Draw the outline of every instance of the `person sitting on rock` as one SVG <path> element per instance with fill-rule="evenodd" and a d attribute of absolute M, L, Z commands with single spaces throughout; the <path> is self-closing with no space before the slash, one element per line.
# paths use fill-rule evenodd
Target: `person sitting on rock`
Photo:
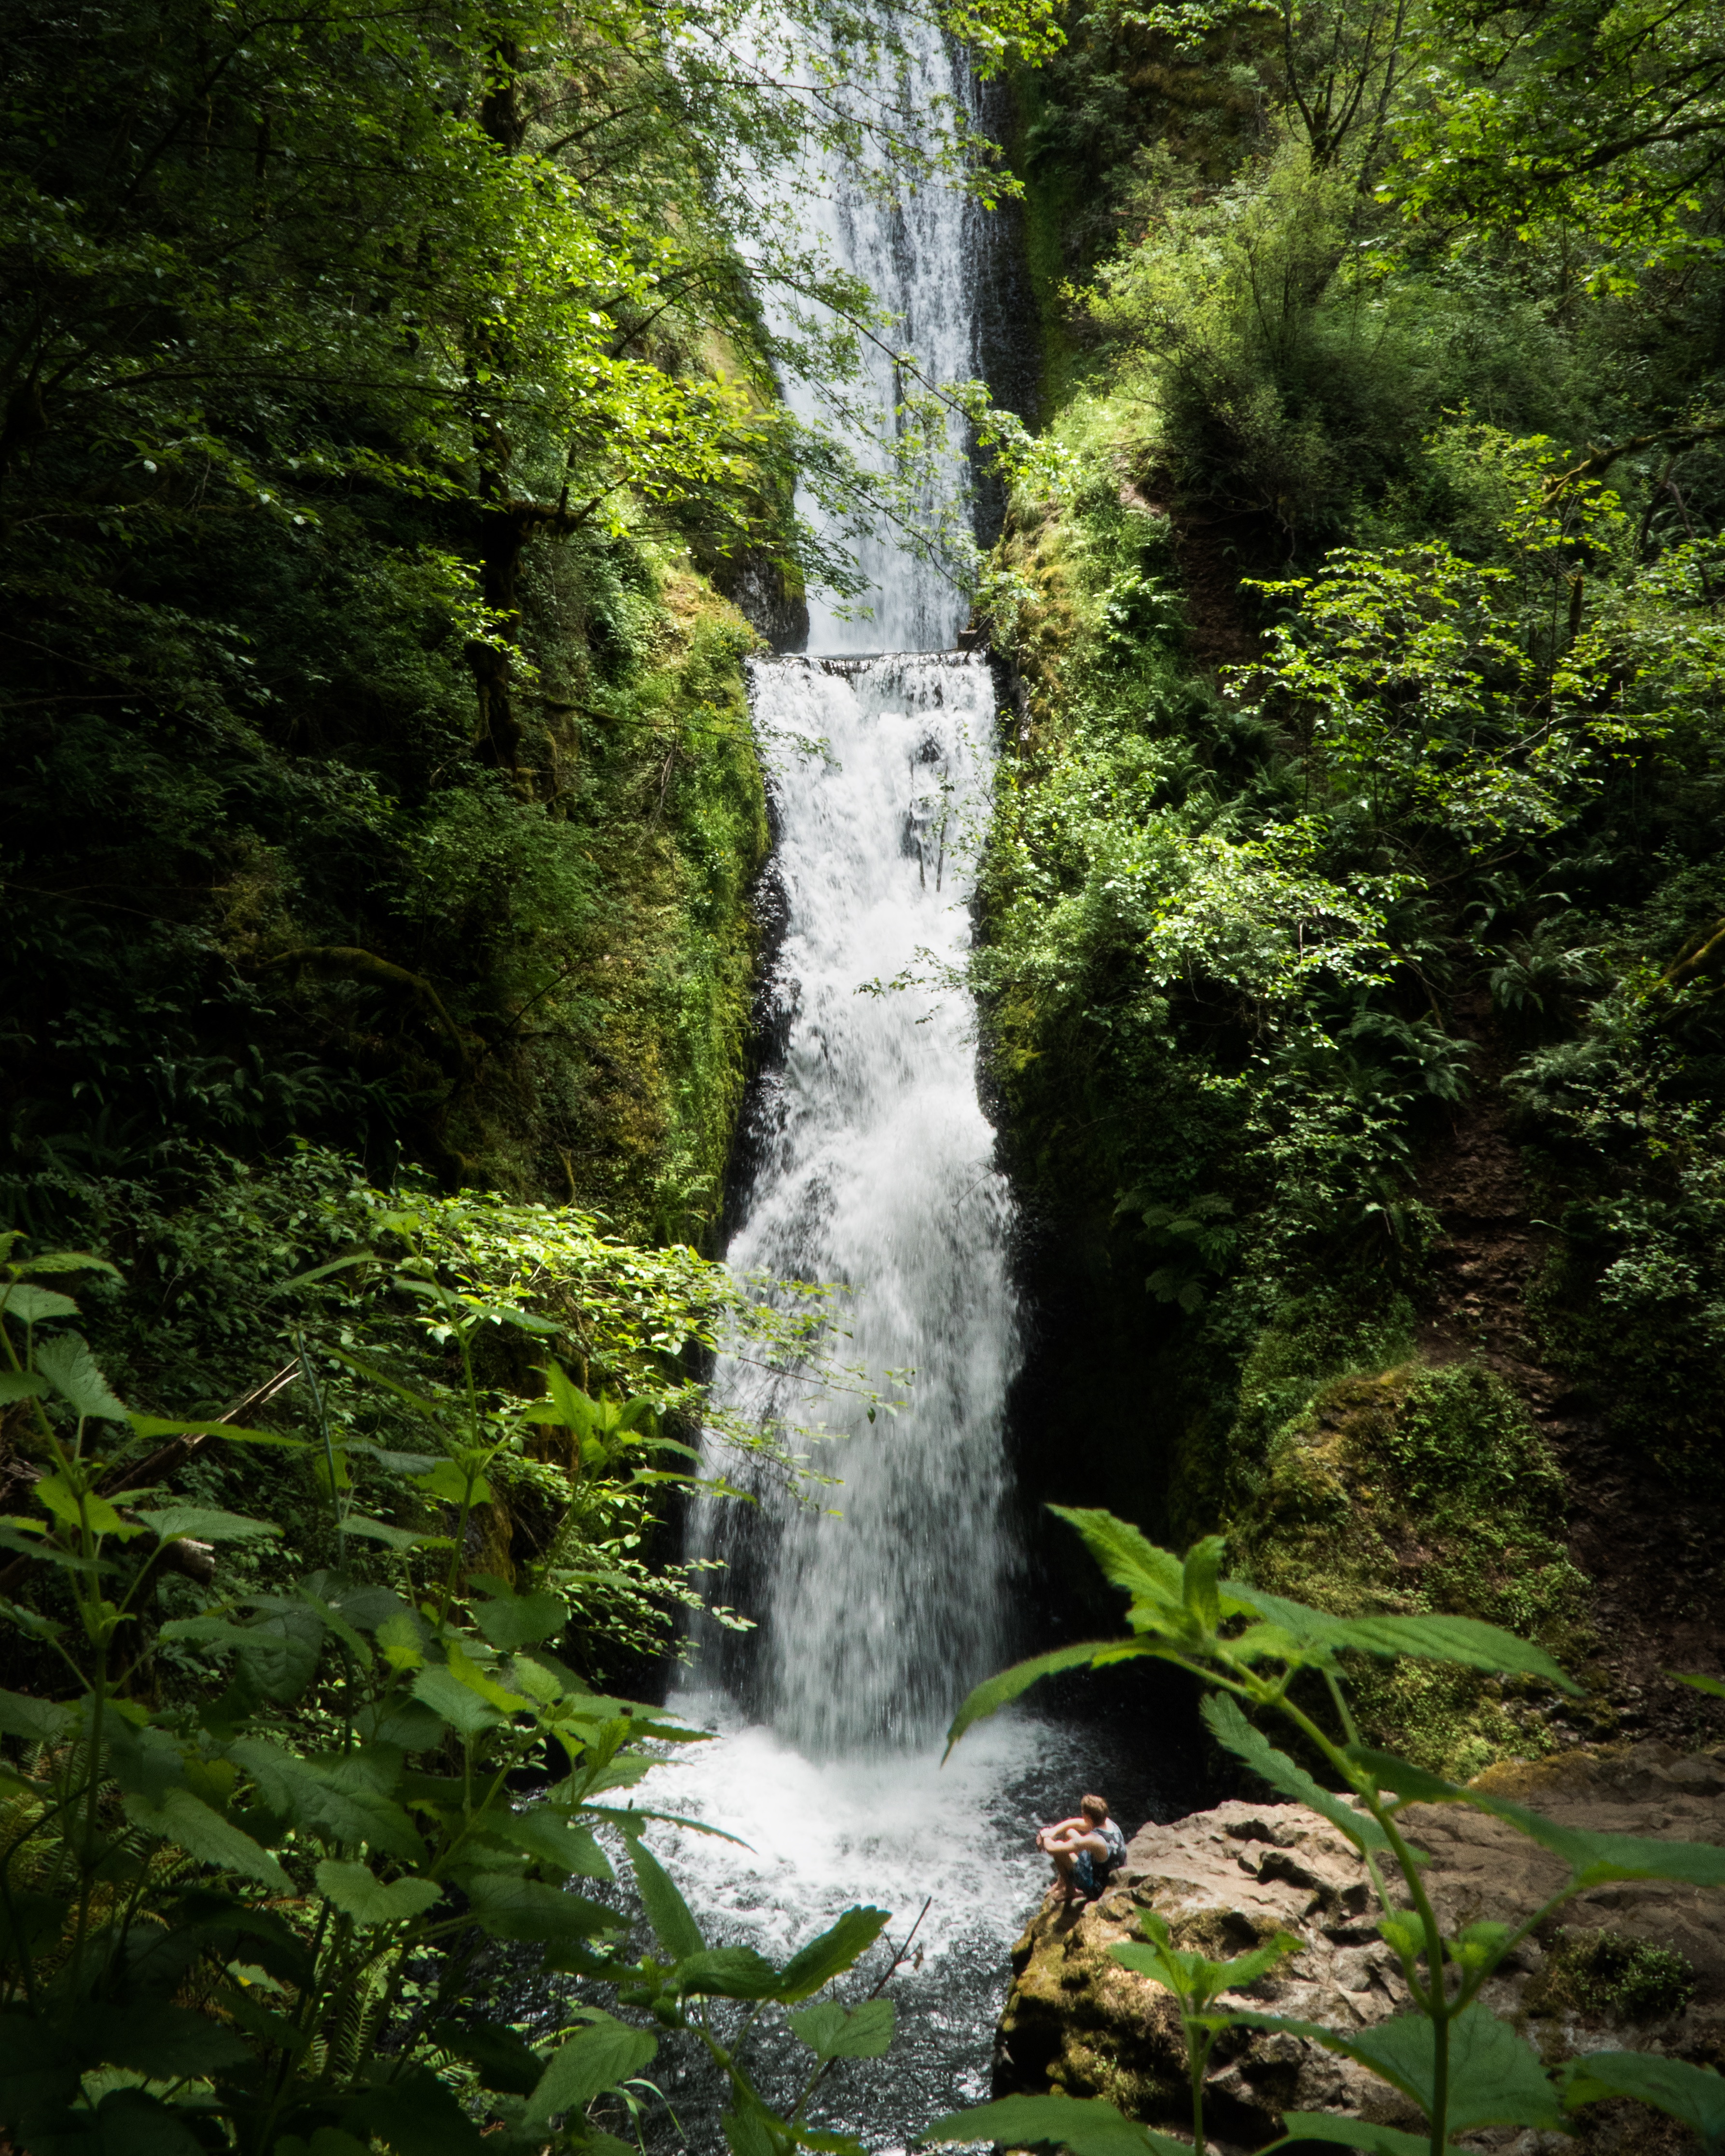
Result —
<path fill-rule="evenodd" d="M 1113 1872 L 1126 1856 L 1126 1840 L 1122 1830 L 1109 1815 L 1105 1798 L 1088 1794 L 1081 1799 L 1080 1815 L 1039 1830 L 1035 1846 L 1052 1859 L 1057 1872 L 1055 1886 L 1062 1889 L 1067 1907 L 1081 1899 L 1096 1899 L 1104 1892 Z"/>

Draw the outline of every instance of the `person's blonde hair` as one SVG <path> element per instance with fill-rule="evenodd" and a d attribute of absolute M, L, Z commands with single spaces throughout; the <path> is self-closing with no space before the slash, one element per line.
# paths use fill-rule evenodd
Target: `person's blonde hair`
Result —
<path fill-rule="evenodd" d="M 1109 1815 L 1109 1809 L 1106 1800 L 1099 1795 L 1087 1794 L 1081 1799 L 1081 1813 L 1086 1817 L 1100 1821 L 1106 1820 Z"/>

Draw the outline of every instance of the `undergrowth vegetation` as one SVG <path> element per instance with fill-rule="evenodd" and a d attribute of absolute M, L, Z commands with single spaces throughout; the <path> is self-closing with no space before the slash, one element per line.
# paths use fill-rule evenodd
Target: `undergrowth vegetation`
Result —
<path fill-rule="evenodd" d="M 380 2144 L 402 2156 L 572 2148 L 615 2156 L 662 2039 L 685 2034 L 726 2070 L 736 2119 L 786 2148 L 834 2060 L 879 2055 L 893 2032 L 890 2004 L 815 1999 L 875 1943 L 887 1912 L 855 1907 L 778 1968 L 748 1948 L 712 1948 L 642 1835 L 661 1815 L 629 1796 L 664 1749 L 703 1738 L 605 1688 L 594 1661 L 652 1645 L 667 1602 L 693 1599 L 685 1572 L 644 1563 L 641 1530 L 657 1486 L 694 1479 L 675 1420 L 677 1352 L 726 1331 L 740 1348 L 802 1361 L 821 1322 L 817 1305 L 757 1314 L 724 1270 L 683 1251 L 655 1257 L 602 1239 L 579 1217 L 431 1198 L 393 1211 L 324 1176 L 299 1240 L 341 1253 L 278 1285 L 294 1361 L 242 1405 L 254 1411 L 295 1378 L 302 1431 L 142 1411 L 120 1398 L 80 1332 L 79 1296 L 115 1270 L 88 1251 L 18 1252 L 15 1231 L 0 1240 L 0 1401 L 5 1402 L 12 1512 L 0 1520 L 14 1690 L 0 1692 L 0 2118 L 22 2150 L 339 2156 Z M 788 2010 L 775 2031 L 809 2054 L 795 2123 L 775 2118 L 710 2011 L 716 1998 Z M 221 1496 L 249 1480 L 258 1511 L 233 1511 L 186 1466 L 210 1451 L 273 1466 L 218 1471 Z M 639 1902 L 617 1892 L 614 1859 L 626 1859 Z"/>
<path fill-rule="evenodd" d="M 1597 222 L 1579 223 L 1548 108 L 1491 70 L 1535 18 L 1517 9 L 1237 8 L 1181 3 L 1140 11 L 1078 9 L 1069 47 L 1023 92 L 1021 140 L 1053 450 L 1042 480 L 1014 490 L 984 595 L 1017 706 L 983 869 L 977 983 L 1009 1152 L 1037 1222 L 1060 1371 L 1042 1436 L 1050 1487 L 1079 1430 L 1096 1475 L 1176 1537 L 1227 1526 L 1243 1562 L 1326 1607 L 1450 1609 L 1516 1624 L 1565 1652 L 1588 1652 L 1587 1584 L 1567 1562 L 1562 1481 L 1473 1337 L 1425 1342 L 1460 1371 L 1421 1363 L 1417 1312 L 1430 1308 L 1431 1162 L 1481 1111 L 1517 1146 L 1549 1246 L 1526 1317 L 1526 1342 L 1610 1432 L 1684 1488 L 1720 1491 L 1721 1194 L 1725 732 L 1725 410 L 1717 179 L 1695 179 L 1679 113 L 1717 141 L 1709 30 L 1681 56 L 1574 23 L 1604 105 L 1636 99 L 1652 132 L 1594 131 Z M 1364 1691 L 1359 1709 L 1417 1757 L 1471 1764 L 1544 1742 L 1473 1681 L 1445 1676 L 1445 1699 Z M 1416 1489 L 1409 1465 L 1437 1427 L 1451 1432 Z M 1459 177 L 1491 167 L 1502 198 Z"/>

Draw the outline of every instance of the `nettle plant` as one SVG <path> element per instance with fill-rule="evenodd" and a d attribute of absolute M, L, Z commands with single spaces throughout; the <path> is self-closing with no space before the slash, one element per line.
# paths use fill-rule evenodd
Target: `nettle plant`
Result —
<path fill-rule="evenodd" d="M 1017 1666 L 974 1690 L 952 1722 L 947 1746 L 1045 1676 L 1151 1656 L 1192 1672 L 1210 1687 L 1202 1711 L 1212 1733 L 1262 1782 L 1322 1816 L 1360 1851 L 1383 1912 L 1378 1929 L 1399 1960 L 1413 2003 L 1409 2010 L 1368 2029 L 1340 2031 L 1231 2003 L 1297 1945 L 1284 1935 L 1230 1961 L 1180 1951 L 1153 1913 L 1142 1920 L 1143 1941 L 1112 1946 L 1116 1960 L 1165 1986 L 1178 2003 L 1190 2064 L 1194 2144 L 1148 2129 L 1103 2101 L 1052 2095 L 1013 2097 L 937 2121 L 925 2141 L 1055 2146 L 1081 2156 L 1188 2156 L 1204 2146 L 1204 2078 L 1211 2046 L 1229 2028 L 1286 2032 L 1347 2056 L 1387 2083 L 1426 2117 L 1423 2134 L 1347 2117 L 1290 2112 L 1276 2147 L 1322 2141 L 1393 2156 L 1445 2156 L 1455 2137 L 1494 2128 L 1571 2131 L 1578 2110 L 1599 2100 L 1628 2097 L 1668 2113 L 1694 2131 L 1710 2156 L 1725 2148 L 1725 2076 L 1679 2060 L 1648 2053 L 1600 2051 L 1571 2059 L 1554 2075 L 1522 2035 L 1482 2002 L 1481 1989 L 1520 1943 L 1580 1894 L 1611 1881 L 1664 1879 L 1699 1887 L 1725 1887 L 1725 1850 L 1710 1845 L 1577 1831 L 1516 1803 L 1444 1779 L 1363 1743 L 1347 1699 L 1344 1656 L 1408 1656 L 1578 1690 L 1541 1649 L 1481 1621 L 1440 1614 L 1342 1619 L 1221 1578 L 1222 1538 L 1200 1541 L 1183 1562 L 1105 1511 L 1056 1509 L 1079 1532 L 1109 1580 L 1130 1595 L 1128 1637 L 1062 1648 Z M 1520 1925 L 1479 1921 L 1446 1935 L 1421 1878 L 1421 1851 L 1406 1837 L 1408 1806 L 1469 1804 L 1526 1835 L 1568 1868 L 1566 1881 Z M 1246 1710 L 1285 1717 L 1325 1763 L 1336 1786 L 1326 1788 L 1253 1724 Z M 1714 1680 L 1689 1678 L 1700 1690 L 1725 1693 Z"/>
<path fill-rule="evenodd" d="M 326 1418 L 315 1440 L 130 1412 L 66 1321 L 78 1310 L 53 1277 L 112 1269 L 77 1251 L 18 1260 L 0 1240 L 0 1404 L 31 1418 L 16 1444 L 34 1472 L 30 1509 L 0 1522 L 0 1613 L 60 1680 L 0 1701 L 0 2136 L 26 2156 L 516 2156 L 567 2149 L 627 2156 L 614 2134 L 657 2097 L 644 2075 L 668 2035 L 704 2047 L 728 2080 L 736 2156 L 780 2156 L 798 2146 L 863 2154 L 856 2143 L 810 2129 L 806 2107 L 834 2061 L 879 2055 L 893 2032 L 891 2003 L 818 1998 L 875 1943 L 888 1912 L 856 1907 L 779 1967 L 747 1948 L 713 1948 L 641 1835 L 660 1814 L 619 1799 L 670 1745 L 703 1740 L 643 1706 L 595 1693 L 551 1650 L 571 1619 L 564 1593 L 463 1569 L 470 1522 L 490 1498 L 487 1476 L 526 1422 L 565 1428 L 590 1466 L 644 1423 L 638 1404 L 593 1400 L 547 1359 L 545 1394 L 501 1413 L 475 1379 L 474 1340 L 490 1323 L 547 1333 L 549 1321 L 418 1279 L 465 1380 L 434 1402 L 378 1377 L 424 1418 L 428 1451 L 399 1461 L 437 1508 L 435 1532 L 392 1526 L 359 1512 Z M 176 1570 L 206 1582 L 218 1545 L 270 1546 L 277 1524 L 172 1498 L 153 1478 L 166 1441 L 202 1439 L 310 1451 L 333 1514 L 341 1562 L 290 1582 L 213 1589 L 197 1614 L 160 1620 L 160 1584 Z M 757 2096 L 742 2052 L 768 2032 L 802 2046 L 809 2066 L 788 2118 Z M 626 1857 L 655 1943 L 643 1954 L 606 1845 Z M 534 1997 L 532 2012 L 477 2012 L 475 1993 Z M 180 1680 L 164 1701 L 161 1647 L 172 1647 Z M 393 1581 L 347 1569 L 350 1543 Z M 583 2000 L 583 1985 L 633 2011 L 636 2021 Z"/>

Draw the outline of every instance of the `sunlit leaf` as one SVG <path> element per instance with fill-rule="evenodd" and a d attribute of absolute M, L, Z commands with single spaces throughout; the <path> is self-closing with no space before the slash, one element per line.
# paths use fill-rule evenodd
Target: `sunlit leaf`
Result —
<path fill-rule="evenodd" d="M 867 1999 L 850 2011 L 835 2001 L 821 2002 L 787 2016 L 791 2030 L 822 2059 L 883 2056 L 890 2047 L 895 2030 L 895 2010 L 890 1999 Z"/>
<path fill-rule="evenodd" d="M 991 1716 L 1045 1676 L 1095 1664 L 1104 1655 L 1117 1660 L 1128 1659 L 1153 1651 L 1147 1645 L 1134 1640 L 1082 1643 L 1050 1651 L 1019 1664 L 974 1687 L 960 1707 L 947 1732 L 947 1753 L 975 1723 Z"/>
<path fill-rule="evenodd" d="M 365 1865 L 328 1858 L 318 1863 L 314 1874 L 319 1892 L 336 1908 L 362 1927 L 377 1927 L 413 1921 L 443 1898 L 443 1890 L 434 1881 L 410 1876 L 385 1884 Z"/>

